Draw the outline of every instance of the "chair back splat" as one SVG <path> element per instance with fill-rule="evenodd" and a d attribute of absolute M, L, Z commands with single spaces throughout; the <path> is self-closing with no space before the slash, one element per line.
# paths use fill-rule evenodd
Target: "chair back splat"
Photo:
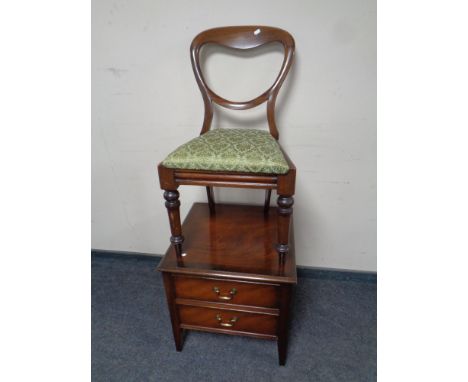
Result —
<path fill-rule="evenodd" d="M 293 37 L 286 31 L 278 28 L 263 26 L 233 26 L 210 29 L 200 33 L 193 39 L 190 50 L 191 61 L 195 76 L 203 97 L 205 108 L 203 127 L 200 134 L 203 134 L 210 130 L 213 114 L 213 102 L 229 109 L 238 110 L 246 110 L 267 102 L 267 117 L 270 134 L 278 141 L 279 135 L 275 120 L 275 104 L 278 93 L 289 71 L 293 60 L 295 44 Z M 278 42 L 282 44 L 284 49 L 284 59 L 279 73 L 272 86 L 263 93 L 257 97 L 248 101 L 240 102 L 228 100 L 220 96 L 210 89 L 203 76 L 200 65 L 200 50 L 206 44 L 216 44 L 230 48 L 243 50 L 252 49 L 273 42 Z"/>

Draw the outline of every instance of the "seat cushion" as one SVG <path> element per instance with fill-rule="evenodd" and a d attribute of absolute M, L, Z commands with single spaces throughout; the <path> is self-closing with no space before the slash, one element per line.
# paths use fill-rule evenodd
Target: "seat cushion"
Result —
<path fill-rule="evenodd" d="M 184 144 L 171 153 L 162 163 L 164 167 L 182 169 L 262 173 L 284 174 L 290 169 L 277 142 L 267 131 L 252 129 L 214 129 Z"/>

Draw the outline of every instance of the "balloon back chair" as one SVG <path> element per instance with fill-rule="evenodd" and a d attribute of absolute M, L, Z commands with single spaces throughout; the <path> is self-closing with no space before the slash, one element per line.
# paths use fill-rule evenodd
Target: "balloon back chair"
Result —
<path fill-rule="evenodd" d="M 272 27 L 260 26 L 233 26 L 207 30 L 197 35 L 192 42 L 190 49 L 192 67 L 204 101 L 204 119 L 200 136 L 184 144 L 171 153 L 158 167 L 160 186 L 164 191 L 165 205 L 168 211 L 171 233 L 170 241 L 174 247 L 178 258 L 182 255 L 184 239 L 180 220 L 178 187 L 182 185 L 206 186 L 210 214 L 216 214 L 213 187 L 230 187 L 260 189 L 265 189 L 265 213 L 269 212 L 271 190 L 275 189 L 278 195 L 277 202 L 278 223 L 277 242 L 273 244 L 282 262 L 289 251 L 289 228 L 294 200 L 296 168 L 278 142 L 279 134 L 275 120 L 275 105 L 278 93 L 290 69 L 293 60 L 295 44 L 292 36 L 284 30 Z M 200 66 L 200 50 L 206 44 L 217 44 L 225 47 L 243 50 L 253 49 L 272 42 L 280 42 L 284 49 L 284 59 L 279 73 L 271 87 L 257 97 L 248 101 L 242 102 L 228 100 L 218 95 L 207 85 Z M 256 107 L 267 102 L 267 117 L 269 132 L 256 129 L 210 129 L 213 117 L 213 103 L 232 110 L 244 110 Z"/>

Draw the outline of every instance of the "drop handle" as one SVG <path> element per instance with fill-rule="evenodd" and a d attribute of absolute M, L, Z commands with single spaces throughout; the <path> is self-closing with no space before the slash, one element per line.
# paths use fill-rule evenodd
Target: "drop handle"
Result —
<path fill-rule="evenodd" d="M 233 327 L 235 323 L 236 323 L 238 319 L 237 317 L 233 317 L 227 322 L 223 322 L 223 319 L 221 315 L 219 314 L 216 315 L 216 320 L 219 322 L 220 326 L 227 327 Z"/>
<path fill-rule="evenodd" d="M 213 290 L 217 295 L 219 300 L 228 301 L 232 299 L 237 292 L 236 288 L 233 288 L 230 290 L 228 295 L 221 295 L 221 293 L 220 288 L 215 286 L 214 288 L 213 286 Z"/>

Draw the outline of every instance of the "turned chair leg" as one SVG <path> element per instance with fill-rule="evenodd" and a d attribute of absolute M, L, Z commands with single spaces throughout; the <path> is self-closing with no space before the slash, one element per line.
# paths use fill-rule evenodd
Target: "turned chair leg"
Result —
<path fill-rule="evenodd" d="M 170 240 L 174 247 L 176 252 L 177 257 L 180 257 L 182 253 L 182 244 L 184 240 L 181 227 L 179 206 L 180 206 L 179 196 L 179 192 L 176 190 L 166 190 L 164 193 L 164 197 L 166 201 L 165 205 L 168 211 L 169 220 L 170 222 L 171 236 Z"/>
<path fill-rule="evenodd" d="M 293 209 L 294 200 L 292 196 L 279 195 L 277 200 L 278 208 L 278 244 L 276 245 L 276 249 L 280 257 L 280 261 L 284 261 L 285 256 L 289 250 L 289 233 L 290 219 Z"/>
<path fill-rule="evenodd" d="M 269 211 L 270 205 L 271 193 L 271 189 L 269 189 L 265 191 L 264 211 L 264 212 L 266 215 Z"/>
<path fill-rule="evenodd" d="M 215 203 L 214 196 L 213 187 L 207 186 L 206 188 L 208 201 L 210 213 L 213 214 L 215 213 Z"/>

